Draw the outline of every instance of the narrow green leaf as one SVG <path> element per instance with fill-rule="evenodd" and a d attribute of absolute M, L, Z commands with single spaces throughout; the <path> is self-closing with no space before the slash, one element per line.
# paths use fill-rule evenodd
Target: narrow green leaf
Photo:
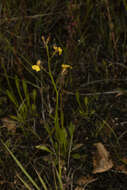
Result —
<path fill-rule="evenodd" d="M 44 145 L 37 145 L 36 148 L 39 149 L 40 149 L 47 152 L 52 153 L 53 153 L 51 150 Z"/>
<path fill-rule="evenodd" d="M 85 105 L 87 108 L 88 104 L 88 97 L 85 97 L 84 100 Z"/>
<path fill-rule="evenodd" d="M 2 62 L 4 62 L 2 58 L 1 64 L 2 63 L 1 65 L 4 71 L 5 75 L 8 85 L 8 86 L 11 92 L 12 91 L 13 91 L 10 83 L 9 78 L 7 71 L 5 67 L 5 64 Z"/>
<path fill-rule="evenodd" d="M 27 84 L 25 80 L 22 80 L 23 90 L 24 90 L 25 98 L 27 102 L 28 107 L 30 104 L 30 96 L 28 90 Z"/>
<path fill-rule="evenodd" d="M 15 156 L 5 143 L 1 140 L 2 143 L 7 150 L 10 154 L 16 163 L 22 171 L 33 185 L 37 190 L 41 190 L 34 180 L 32 178 L 27 172 L 25 169 Z"/>
<path fill-rule="evenodd" d="M 75 127 L 72 123 L 70 123 L 69 130 L 70 136 L 72 137 L 74 133 Z"/>
<path fill-rule="evenodd" d="M 64 190 L 62 180 L 56 168 L 56 172 L 57 176 L 60 186 L 60 190 Z"/>
<path fill-rule="evenodd" d="M 32 96 L 34 104 L 35 104 L 36 101 L 37 93 L 36 89 L 33 89 Z"/>
<path fill-rule="evenodd" d="M 38 172 L 35 170 L 42 185 L 44 189 L 44 190 L 48 190 L 48 189 L 44 181 Z"/>
<path fill-rule="evenodd" d="M 31 190 L 31 187 L 20 177 L 17 173 L 17 176 L 24 185 L 28 190 Z"/>
<path fill-rule="evenodd" d="M 15 81 L 18 93 L 21 100 L 23 103 L 23 98 L 21 92 L 21 88 L 20 90 L 21 86 L 20 88 L 20 82 L 17 76 L 15 76 Z"/>
<path fill-rule="evenodd" d="M 13 94 L 8 90 L 6 90 L 6 93 L 7 95 L 10 99 L 16 106 L 17 108 L 19 106 L 16 98 L 14 94 Z"/>
<path fill-rule="evenodd" d="M 66 145 L 67 143 L 67 132 L 65 128 L 60 128 L 59 134 L 60 140 L 60 142 L 58 143 Z"/>
<path fill-rule="evenodd" d="M 126 10 L 127 12 L 127 1 L 125 0 L 123 0 L 123 3 Z"/>

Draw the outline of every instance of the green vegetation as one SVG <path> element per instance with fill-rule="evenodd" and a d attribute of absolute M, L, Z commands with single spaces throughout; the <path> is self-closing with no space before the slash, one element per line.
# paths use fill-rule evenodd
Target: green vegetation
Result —
<path fill-rule="evenodd" d="M 127 144 L 126 140 L 127 132 L 126 128 L 127 104 L 127 93 L 126 89 L 127 83 L 126 77 L 127 67 L 127 4 L 125 0 L 110 1 L 108 0 L 98 0 L 94 1 L 88 0 L 37 0 L 30 1 L 28 0 L 2 0 L 0 6 L 0 189 L 17 190 L 23 190 L 27 189 L 32 190 L 80 190 L 86 189 L 91 190 L 100 189 L 121 190 L 126 188 L 127 162 Z M 96 148 L 98 149 L 99 165 L 95 157 Z M 84 176 L 84 182 L 80 183 L 79 179 Z M 101 159 L 105 162 L 100 167 Z"/>

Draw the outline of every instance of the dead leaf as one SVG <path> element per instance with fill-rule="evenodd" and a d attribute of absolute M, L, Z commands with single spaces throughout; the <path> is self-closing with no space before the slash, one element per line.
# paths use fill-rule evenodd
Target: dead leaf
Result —
<path fill-rule="evenodd" d="M 92 176 L 82 176 L 77 180 L 76 184 L 80 186 L 86 185 L 93 182 L 97 180 L 97 178 L 93 178 Z"/>
<path fill-rule="evenodd" d="M 119 173 L 122 173 L 127 175 L 127 167 L 123 164 L 121 165 L 119 165 L 115 167 L 115 171 Z"/>
<path fill-rule="evenodd" d="M 127 157 L 124 157 L 120 160 L 127 165 Z"/>
<path fill-rule="evenodd" d="M 9 132 L 10 131 L 14 133 L 16 132 L 16 121 L 9 119 L 11 118 L 5 117 L 1 119 L 2 123 L 3 123 L 3 127 L 7 128 Z"/>
<path fill-rule="evenodd" d="M 97 178 L 93 178 L 92 176 L 82 176 L 76 181 L 77 187 L 76 186 L 75 190 L 84 190 L 84 185 L 85 186 L 86 186 L 91 183 L 97 180 Z M 83 187 L 81 187 L 82 185 Z"/>
<path fill-rule="evenodd" d="M 127 157 L 123 157 L 122 159 L 121 157 L 122 164 L 118 165 L 119 164 L 115 165 L 114 170 L 115 171 L 119 173 L 122 173 L 127 175 Z"/>
<path fill-rule="evenodd" d="M 113 163 L 111 159 L 109 157 L 109 153 L 106 149 L 103 144 L 99 142 L 100 143 L 93 144 L 95 145 L 97 149 L 97 153 L 93 158 L 93 164 L 94 168 L 92 173 L 94 174 L 99 173 L 101 173 L 107 171 L 113 167 Z"/>
<path fill-rule="evenodd" d="M 72 151 L 74 151 L 82 147 L 84 144 L 83 144 L 79 143 L 81 144 L 76 144 L 72 149 Z"/>
<path fill-rule="evenodd" d="M 119 97 L 119 96 L 123 95 L 123 92 L 118 92 L 120 93 L 117 93 L 115 97 Z"/>
<path fill-rule="evenodd" d="M 73 190 L 84 190 L 84 187 L 80 187 L 78 186 Z"/>

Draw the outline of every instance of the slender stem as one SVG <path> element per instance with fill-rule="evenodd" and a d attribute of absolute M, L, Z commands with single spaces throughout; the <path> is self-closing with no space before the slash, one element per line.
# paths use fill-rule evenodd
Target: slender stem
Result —
<path fill-rule="evenodd" d="M 59 123 L 58 114 L 58 109 L 59 97 L 59 93 L 57 89 L 56 84 L 53 77 L 51 69 L 51 59 L 49 53 L 48 45 L 46 43 L 46 48 L 48 59 L 48 65 L 49 75 L 51 79 L 51 81 L 53 85 L 54 89 L 56 93 L 56 105 L 55 120 L 55 125 L 58 130 Z"/>

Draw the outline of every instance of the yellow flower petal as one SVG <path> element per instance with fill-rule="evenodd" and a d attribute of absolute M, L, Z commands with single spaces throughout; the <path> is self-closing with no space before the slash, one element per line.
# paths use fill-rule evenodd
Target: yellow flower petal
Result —
<path fill-rule="evenodd" d="M 67 69 L 68 68 L 72 69 L 72 66 L 71 65 L 63 64 L 61 65 L 63 69 Z"/>
<path fill-rule="evenodd" d="M 40 66 L 41 62 L 39 59 L 36 64 L 38 66 Z"/>
<path fill-rule="evenodd" d="M 63 54 L 62 53 L 62 49 L 63 48 L 59 47 L 58 48 L 59 55 Z"/>
<path fill-rule="evenodd" d="M 40 71 L 40 67 L 37 65 L 33 65 L 32 68 L 34 70 L 37 72 Z"/>
<path fill-rule="evenodd" d="M 62 53 L 62 48 L 60 47 L 56 47 L 58 46 L 54 45 L 53 48 L 57 54 L 58 52 L 60 56 Z"/>
<path fill-rule="evenodd" d="M 54 44 L 53 48 L 56 52 L 57 50 L 57 46 L 55 45 Z"/>

